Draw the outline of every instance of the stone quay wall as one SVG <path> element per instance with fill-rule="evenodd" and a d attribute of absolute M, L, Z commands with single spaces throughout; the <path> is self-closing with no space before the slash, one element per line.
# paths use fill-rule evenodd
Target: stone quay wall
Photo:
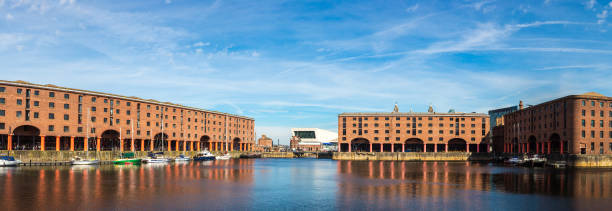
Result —
<path fill-rule="evenodd" d="M 392 161 L 466 161 L 470 160 L 475 161 L 487 161 L 492 160 L 492 156 L 488 154 L 484 153 L 453 152 L 438 152 L 440 153 L 432 152 L 334 152 L 332 159 L 337 160 L 369 160 Z"/>
<path fill-rule="evenodd" d="M 94 151 L 35 151 L 27 150 L 23 151 L 19 150 L 14 150 L 10 151 L 4 150 L 0 150 L 0 154 L 13 156 L 17 159 L 23 162 L 42 162 L 65 161 L 69 161 L 76 156 L 78 156 L 84 159 L 97 159 L 103 161 L 111 161 L 117 159 L 122 153 L 118 151 L 102 151 L 98 152 Z M 198 152 L 196 151 L 164 151 L 163 156 L 173 158 L 182 154 L 191 157 L 195 156 Z M 135 151 L 135 158 L 146 158 L 149 152 Z M 239 152 L 230 152 L 231 158 L 237 158 L 243 153 Z M 211 152 L 216 155 L 224 154 L 221 152 Z"/>
<path fill-rule="evenodd" d="M 262 158 L 294 158 L 294 153 L 292 152 L 263 152 L 262 154 Z"/>
<path fill-rule="evenodd" d="M 612 155 L 608 154 L 606 155 L 570 155 L 567 160 L 568 160 L 567 164 L 574 167 L 585 168 L 608 168 L 612 167 Z"/>

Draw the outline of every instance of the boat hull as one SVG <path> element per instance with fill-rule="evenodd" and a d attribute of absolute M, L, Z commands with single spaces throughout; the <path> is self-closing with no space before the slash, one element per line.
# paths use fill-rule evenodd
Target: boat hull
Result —
<path fill-rule="evenodd" d="M 142 160 L 140 159 L 119 159 L 121 160 L 117 160 L 113 161 L 113 164 L 118 165 L 140 165 Z"/>
<path fill-rule="evenodd" d="M 99 163 L 99 161 L 97 160 L 91 160 L 89 161 L 72 161 L 72 165 L 98 165 Z"/>
<path fill-rule="evenodd" d="M 13 161 L 0 160 L 0 167 L 12 167 L 17 166 L 21 164 L 21 161 L 17 160 Z"/>
<path fill-rule="evenodd" d="M 167 159 L 143 159 L 142 162 L 145 163 L 166 163 L 170 161 Z"/>
<path fill-rule="evenodd" d="M 196 161 L 206 161 L 215 160 L 216 158 L 212 156 L 210 157 L 194 157 L 193 160 Z"/>

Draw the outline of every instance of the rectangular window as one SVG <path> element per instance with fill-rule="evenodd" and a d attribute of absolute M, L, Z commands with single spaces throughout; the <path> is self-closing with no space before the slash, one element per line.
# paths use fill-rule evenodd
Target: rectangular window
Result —
<path fill-rule="evenodd" d="M 0 92 L 5 92 L 5 87 L 0 87 Z M 611 105 L 611 107 L 612 107 L 612 106 Z"/>
<path fill-rule="evenodd" d="M 22 115 L 22 111 L 16 111 L 16 117 L 21 117 Z"/>
<path fill-rule="evenodd" d="M 586 134 L 584 130 L 582 130 L 581 133 L 581 137 L 584 138 L 586 137 Z"/>
<path fill-rule="evenodd" d="M 17 94 L 21 94 L 22 93 L 22 89 L 17 89 Z"/>
<path fill-rule="evenodd" d="M 595 138 L 595 131 L 591 131 L 591 138 Z"/>
<path fill-rule="evenodd" d="M 63 130 L 64 128 L 64 132 L 69 132 L 69 126 L 64 126 Z"/>
<path fill-rule="evenodd" d="M 64 120 L 69 120 L 69 115 L 67 114 L 64 115 Z"/>
<path fill-rule="evenodd" d="M 38 96 L 39 95 L 39 91 L 37 90 L 35 90 L 34 93 L 35 96 Z"/>
<path fill-rule="evenodd" d="M 0 123 L 0 129 L 5 129 L 5 123 Z M 0 87 L 3 88 L 5 87 Z M 2 90 L 2 92 L 3 92 L 3 91 Z M 611 145 L 612 147 L 612 144 Z"/>
<path fill-rule="evenodd" d="M 5 110 L 0 110 L 0 116 L 5 116 Z"/>
<path fill-rule="evenodd" d="M 53 125 L 49 125 L 48 127 L 48 131 L 54 131 L 54 126 Z"/>
<path fill-rule="evenodd" d="M 64 109 L 69 109 L 69 104 L 64 104 Z"/>
<path fill-rule="evenodd" d="M 33 114 L 33 118 L 39 118 L 39 113 L 38 112 L 34 112 Z"/>
<path fill-rule="evenodd" d="M 69 94 L 64 94 L 64 99 L 69 99 Z"/>
<path fill-rule="evenodd" d="M 0 104 L 5 104 L 5 98 L 0 98 Z M 612 114 L 612 113 L 611 112 L 611 114 Z"/>
<path fill-rule="evenodd" d="M 22 100 L 21 99 L 17 99 L 16 103 L 18 104 L 16 105 L 22 105 Z"/>
<path fill-rule="evenodd" d="M 54 113 L 49 113 L 49 117 L 48 115 L 49 119 L 54 119 Z"/>
<path fill-rule="evenodd" d="M 82 133 L 83 131 L 83 127 L 77 127 L 77 131 L 78 133 Z"/>
<path fill-rule="evenodd" d="M 39 101 L 35 101 L 33 102 L 34 106 L 38 107 L 39 105 Z"/>
<path fill-rule="evenodd" d="M 49 108 L 54 108 L 54 103 L 53 102 L 49 102 Z"/>

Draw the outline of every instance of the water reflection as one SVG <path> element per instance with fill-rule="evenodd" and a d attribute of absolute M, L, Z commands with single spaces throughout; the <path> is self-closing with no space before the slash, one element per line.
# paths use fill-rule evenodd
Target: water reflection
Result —
<path fill-rule="evenodd" d="M 4 210 L 200 210 L 289 209 L 404 209 L 483 210 L 500 209 L 504 210 L 571 209 L 605 210 L 612 206 L 612 169 L 570 170 L 515 168 L 468 162 L 390 162 L 368 161 L 338 161 L 307 159 L 266 159 L 256 160 L 243 159 L 237 160 L 179 163 L 133 166 L 63 166 L 0 168 L 0 207 Z"/>
<path fill-rule="evenodd" d="M 90 208 L 107 210 L 119 207 L 125 209 L 135 209 L 152 208 L 150 209 L 192 207 L 199 202 L 194 196 L 205 197 L 209 200 L 233 194 L 229 192 L 227 188 L 219 188 L 209 184 L 215 181 L 225 181 L 236 183 L 242 188 L 251 186 L 253 181 L 252 160 L 229 160 L 204 163 L 198 162 L 155 165 L 129 166 L 114 166 L 110 165 L 96 166 L 73 166 L 0 168 L 0 183 L 2 187 L 0 202 L 0 207 L 7 210 L 41 210 L 45 209 L 72 210 Z"/>
<path fill-rule="evenodd" d="M 540 195 L 554 202 L 549 196 L 566 198 L 565 203 L 550 205 L 568 209 L 566 205 L 577 208 L 594 207 L 606 207 L 610 203 L 600 199 L 612 198 L 612 171 L 608 169 L 592 169 L 568 170 L 516 168 L 481 163 L 461 162 L 395 162 L 373 161 L 339 161 L 337 170 L 345 179 L 338 183 L 339 192 L 338 203 L 347 206 L 354 206 L 360 202 L 355 198 L 361 198 L 369 202 L 384 202 L 383 207 L 392 208 L 421 208 L 425 209 L 440 206 L 439 208 L 452 207 L 470 209 L 502 208 L 504 206 L 492 206 L 490 201 L 481 199 L 502 193 Z M 532 208 L 516 202 L 507 203 L 507 208 Z M 381 204 L 377 203 L 364 203 L 363 206 L 371 208 L 380 208 Z"/>

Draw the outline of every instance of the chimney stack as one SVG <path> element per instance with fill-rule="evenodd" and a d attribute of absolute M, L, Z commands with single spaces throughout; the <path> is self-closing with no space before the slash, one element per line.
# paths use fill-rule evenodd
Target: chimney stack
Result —
<path fill-rule="evenodd" d="M 520 99 L 519 106 L 519 110 L 522 110 L 524 107 L 523 101 L 521 100 Z"/>

